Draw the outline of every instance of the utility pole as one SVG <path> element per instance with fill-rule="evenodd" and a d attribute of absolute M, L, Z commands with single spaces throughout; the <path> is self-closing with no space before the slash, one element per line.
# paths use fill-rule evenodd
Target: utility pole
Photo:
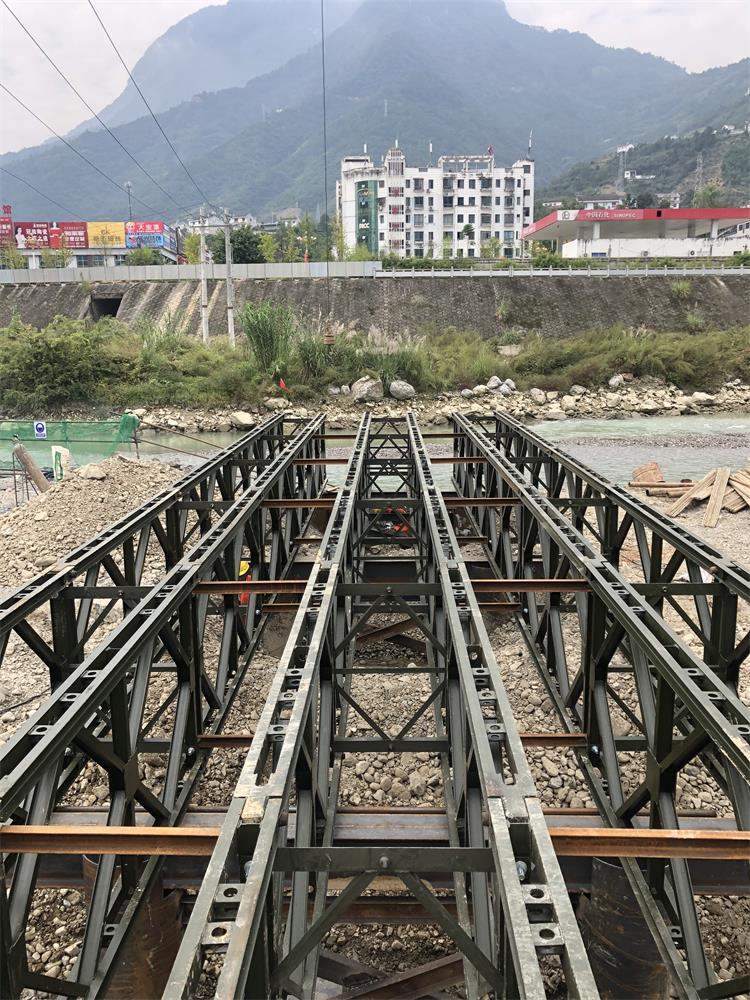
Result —
<path fill-rule="evenodd" d="M 225 208 L 224 213 L 225 262 L 226 268 L 226 297 L 227 319 L 228 336 L 230 344 L 234 349 L 236 343 L 234 321 L 234 295 L 232 271 L 232 255 L 231 234 L 228 211 Z"/>
<path fill-rule="evenodd" d="M 132 184 L 129 180 L 125 182 L 125 187 L 127 191 L 128 200 L 128 204 L 129 220 L 132 221 L 132 205 L 131 196 Z"/>
<path fill-rule="evenodd" d="M 205 235 L 204 206 L 201 206 L 199 216 L 200 244 L 200 273 L 201 295 L 201 318 L 202 338 L 203 342 L 207 344 L 209 340 L 208 313 L 208 296 L 206 270 L 206 246 Z"/>

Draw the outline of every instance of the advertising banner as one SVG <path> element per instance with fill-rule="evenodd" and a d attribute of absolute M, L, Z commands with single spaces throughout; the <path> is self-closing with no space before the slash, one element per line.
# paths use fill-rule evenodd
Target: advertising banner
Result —
<path fill-rule="evenodd" d="M 142 247 L 159 248 L 165 246 L 165 227 L 162 221 L 130 221 L 125 224 L 126 244 L 129 249 Z"/>
<path fill-rule="evenodd" d="M 88 243 L 89 248 L 118 248 L 126 246 L 125 235 L 125 223 L 112 221 L 106 222 L 93 221 L 87 223 Z"/>
<path fill-rule="evenodd" d="M 8 215 L 2 215 L 0 218 L 0 245 L 3 245 L 14 242 L 14 231 L 11 217 Z"/>
<path fill-rule="evenodd" d="M 356 184 L 357 214 L 357 243 L 366 245 L 371 254 L 376 254 L 378 246 L 377 211 L 377 183 L 373 181 L 361 181 Z"/>
<path fill-rule="evenodd" d="M 54 249 L 59 249 L 63 246 L 71 250 L 88 248 L 87 226 L 85 222 L 49 222 L 49 248 Z"/>
<path fill-rule="evenodd" d="M 16 247 L 21 250 L 28 249 L 45 248 L 49 247 L 49 228 L 47 222 L 15 222 L 13 225 L 13 231 Z"/>

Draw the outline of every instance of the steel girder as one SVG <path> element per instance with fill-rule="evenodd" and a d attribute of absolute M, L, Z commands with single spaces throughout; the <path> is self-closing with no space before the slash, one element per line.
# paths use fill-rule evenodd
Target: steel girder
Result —
<path fill-rule="evenodd" d="M 57 563 L 0 600 L 0 666 L 7 652 L 10 638 L 14 630 L 27 648 L 49 668 L 50 689 L 54 689 L 67 675 L 73 665 L 84 661 L 86 647 L 92 645 L 101 627 L 111 625 L 111 614 L 120 612 L 124 618 L 139 603 L 147 557 L 156 553 L 161 563 L 161 576 L 176 564 L 193 542 L 209 530 L 223 506 L 231 503 L 239 491 L 249 486 L 253 473 L 280 451 L 285 438 L 281 415 L 266 420 L 237 441 L 132 512 L 66 554 L 61 552 Z M 51 625 L 52 641 L 41 635 L 32 616 L 35 611 L 41 611 Z M 108 601 L 102 612 L 93 604 L 96 599 Z"/>
<path fill-rule="evenodd" d="M 568 995 L 594 998 L 598 993 L 469 578 L 415 420 L 406 423 L 365 417 L 358 431 L 346 475 L 244 767 L 196 901 L 165 995 L 171 1000 L 192 995 L 208 952 L 225 952 L 215 994 L 220 997 L 313 996 L 320 944 L 329 927 L 340 921 L 378 875 L 395 874 L 455 943 L 463 956 L 469 998 L 490 987 L 496 996 L 545 997 L 541 966 L 544 955 L 558 955 Z M 338 848 L 334 836 L 343 755 L 384 751 L 426 750 L 441 755 L 450 846 L 430 849 L 373 842 L 367 847 Z M 396 735 L 358 700 L 352 680 L 368 668 L 356 666 L 355 644 L 374 615 L 405 615 L 423 639 L 432 694 L 417 698 L 408 719 Z M 398 557 L 412 559 L 412 582 L 395 586 L 368 583 L 373 565 L 393 561 L 390 543 L 372 532 L 384 509 L 401 518 L 407 537 L 399 539 Z M 456 917 L 446 911 L 430 880 L 455 882 Z M 371 729 L 365 738 L 347 737 L 347 721 L 354 714 Z M 351 876 L 327 907 L 329 875 Z M 434 735 L 411 736 L 417 721 L 432 714 Z M 291 798 L 296 801 L 293 846 L 288 846 Z M 368 552 L 377 542 L 381 556 Z"/>
<path fill-rule="evenodd" d="M 216 606 L 208 595 L 195 593 L 197 583 L 214 579 L 237 579 L 241 559 L 250 561 L 254 578 L 281 578 L 291 569 L 296 549 L 293 540 L 306 530 L 306 511 L 298 507 L 288 512 L 264 508 L 267 498 L 318 498 L 324 485 L 322 415 L 300 423 L 287 440 L 276 418 L 213 463 L 207 477 L 199 471 L 114 535 L 127 544 L 134 531 L 149 532 L 156 524 L 154 508 L 174 511 L 172 543 L 166 550 L 168 571 L 160 582 L 130 606 L 123 620 L 79 663 L 74 657 L 47 701 L 0 750 L 0 822 L 44 824 L 85 762 L 93 762 L 106 772 L 109 786 L 108 826 L 134 825 L 136 803 L 148 812 L 155 826 L 174 826 L 181 821 L 209 751 L 200 748 L 199 736 L 220 731 L 246 672 L 253 649 L 265 621 L 261 596 L 253 597 L 246 611 L 235 596 L 225 596 Z M 61 981 L 28 971 L 24 933 L 39 866 L 38 855 L 25 854 L 0 873 L 0 978 L 4 990 L 16 996 L 25 987 L 67 995 L 96 996 L 105 991 L 112 969 L 159 874 L 163 858 L 101 857 L 88 906 L 84 939 L 72 981 Z M 162 787 L 149 788 L 141 777 L 138 758 L 144 751 L 168 753 Z M 63 568 L 54 581 L 44 579 L 28 596 L 29 607 L 38 608 L 55 590 L 64 597 L 70 578 Z M 86 548 L 79 549 L 73 572 L 105 564 L 112 550 L 104 532 L 89 563 Z M 195 501 L 201 504 L 195 540 L 186 515 Z M 220 481 L 219 519 L 204 517 L 216 503 L 214 487 Z M 217 623 L 212 642 L 204 642 L 213 621 Z"/>
<path fill-rule="evenodd" d="M 456 416 L 456 486 L 464 497 L 512 497 L 521 501 L 517 508 L 474 508 L 471 520 L 487 538 L 487 551 L 497 576 L 509 579 L 585 577 L 591 589 L 571 602 L 552 592 L 540 603 L 533 593 L 518 591 L 518 621 L 560 717 L 569 730 L 587 733 L 588 751 L 578 753 L 580 765 L 604 818 L 612 825 L 630 825 L 637 811 L 649 807 L 651 827 L 679 828 L 676 801 L 678 776 L 687 765 L 699 758 L 732 804 L 738 829 L 750 826 L 750 711 L 737 694 L 738 669 L 750 650 L 748 635 L 736 635 L 737 602 L 750 596 L 747 571 L 539 438 L 511 418 L 500 416 L 490 434 L 464 417 Z M 650 861 L 643 872 L 635 862 L 624 862 L 632 886 L 681 996 L 707 995 L 715 978 L 703 948 L 689 871 L 684 859 Z M 643 780 L 633 791 L 623 788 L 619 754 L 643 754 Z M 616 738 L 611 718 L 615 709 L 624 712 L 638 736 Z M 621 672 L 627 663 L 634 695 L 631 705 L 613 686 L 613 677 Z M 703 655 L 696 653 L 675 630 L 675 614 L 700 639 Z M 628 563 L 628 580 L 619 571 L 620 556 L 629 540 L 639 559 Z M 721 985 L 723 997 L 745 991 L 745 979 Z M 688 583 L 674 580 L 679 569 L 688 576 Z"/>

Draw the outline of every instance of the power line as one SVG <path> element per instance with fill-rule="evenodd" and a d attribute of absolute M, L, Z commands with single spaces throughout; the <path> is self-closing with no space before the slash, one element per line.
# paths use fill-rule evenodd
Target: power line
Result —
<path fill-rule="evenodd" d="M 174 199 L 139 161 L 130 152 L 80 93 L 12 9 L 6 1 L 2 0 L 2 4 L 37 48 L 52 66 L 67 85 L 131 160 L 168 199 L 182 211 L 189 214 L 190 210 Z"/>
<path fill-rule="evenodd" d="M 141 89 L 134 78 L 93 4 L 92 0 L 88 0 L 89 5 L 127 74 L 136 89 L 148 111 L 171 150 L 193 185 L 206 203 L 215 211 L 219 211 L 203 191 L 183 161 L 159 122 Z"/>
<path fill-rule="evenodd" d="M 330 262 L 330 220 L 328 190 L 328 162 L 327 129 L 326 80 L 325 37 L 324 0 L 320 0 L 321 36 L 322 91 L 323 141 L 324 151 L 324 187 L 326 222 L 325 229 L 327 307 L 329 318 L 331 313 Z"/>
<path fill-rule="evenodd" d="M 77 149 L 67 140 L 57 132 L 34 112 L 4 84 L 0 81 L 0 87 L 33 117 L 76 155 L 90 166 L 106 180 L 127 196 L 127 190 L 102 170 Z M 158 211 L 133 194 L 134 199 L 144 206 L 154 218 L 158 218 Z"/>
<path fill-rule="evenodd" d="M 19 176 L 3 167 L 0 167 L 0 171 L 7 174 L 16 180 L 21 182 L 45 199 L 71 217 L 80 221 L 85 221 L 78 215 L 72 212 L 67 208 L 37 188 L 27 180 Z"/>

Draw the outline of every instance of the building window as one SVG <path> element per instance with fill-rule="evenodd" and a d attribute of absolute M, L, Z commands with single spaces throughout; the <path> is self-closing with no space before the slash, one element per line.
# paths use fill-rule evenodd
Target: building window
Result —
<path fill-rule="evenodd" d="M 472 206 L 476 204 L 476 198 L 472 196 L 468 198 L 468 202 L 471 207 Z"/>
<path fill-rule="evenodd" d="M 454 220 L 454 218 L 452 214 L 443 214 L 443 227 L 452 227 Z"/>
<path fill-rule="evenodd" d="M 413 217 L 413 221 L 414 225 L 424 225 L 424 214 L 420 213 L 415 213 Z"/>
<path fill-rule="evenodd" d="M 415 243 L 424 243 L 424 231 L 414 231 L 414 239 Z"/>
<path fill-rule="evenodd" d="M 433 191 L 434 187 L 434 180 L 429 178 L 428 183 L 428 189 Z"/>
<path fill-rule="evenodd" d="M 494 220 L 496 224 L 499 224 L 501 222 L 501 218 L 500 214 L 496 214 L 494 217 Z"/>
<path fill-rule="evenodd" d="M 406 179 L 405 184 L 405 185 L 408 189 L 411 185 L 411 183 L 410 179 Z M 415 182 L 415 186 L 416 188 L 416 184 Z"/>
<path fill-rule="evenodd" d="M 474 248 L 468 248 L 468 256 L 470 257 L 474 257 L 475 255 L 475 253 Z"/>
<path fill-rule="evenodd" d="M 414 251 L 414 257 L 419 258 L 423 258 L 424 256 L 424 252 L 423 248 L 415 248 Z"/>
<path fill-rule="evenodd" d="M 114 254 L 114 265 L 119 266 L 127 264 L 127 254 Z"/>
<path fill-rule="evenodd" d="M 475 214 L 469 214 L 468 218 L 468 222 L 472 225 L 475 221 Z"/>
<path fill-rule="evenodd" d="M 423 196 L 419 197 L 414 197 L 414 208 L 424 208 L 424 197 Z"/>
<path fill-rule="evenodd" d="M 528 163 L 523 166 L 523 173 L 526 174 L 530 174 L 531 172 L 531 167 Z"/>
<path fill-rule="evenodd" d="M 465 183 L 463 179 L 458 179 L 457 183 L 457 187 L 460 188 L 464 188 Z"/>
<path fill-rule="evenodd" d="M 500 197 L 495 197 L 495 205 L 498 206 L 502 205 L 502 198 Z"/>
<path fill-rule="evenodd" d="M 462 224 L 464 221 L 464 216 L 463 214 L 459 214 L 456 216 L 456 220 L 457 224 Z"/>
<path fill-rule="evenodd" d="M 428 214 L 428 224 L 434 224 L 434 214 Z"/>
<path fill-rule="evenodd" d="M 483 196 L 481 199 L 481 203 L 482 207 L 490 207 L 492 203 L 492 198 Z"/>
<path fill-rule="evenodd" d="M 491 188 L 491 178 L 481 178 L 481 184 L 480 182 L 481 189 L 485 190 Z"/>
<path fill-rule="evenodd" d="M 522 181 L 519 177 L 516 182 L 516 187 L 522 187 Z"/>
<path fill-rule="evenodd" d="M 502 179 L 498 177 L 495 181 L 495 186 L 498 188 L 502 187 Z"/>
<path fill-rule="evenodd" d="M 481 224 L 484 226 L 489 226 L 492 222 L 492 218 L 491 214 L 487 214 L 483 213 L 481 216 Z"/>
<path fill-rule="evenodd" d="M 384 241 L 385 243 L 385 233 L 380 231 L 379 236 L 379 242 L 383 243 Z"/>
<path fill-rule="evenodd" d="M 414 191 L 421 190 L 425 189 L 424 188 L 423 180 L 420 178 L 416 178 L 414 181 Z"/>
<path fill-rule="evenodd" d="M 530 213 L 530 208 L 526 207 L 525 207 L 523 211 L 523 214 L 525 218 L 529 217 Z"/>
<path fill-rule="evenodd" d="M 385 181 L 381 179 L 381 180 L 378 181 L 379 188 L 384 188 L 385 186 Z"/>
<path fill-rule="evenodd" d="M 531 194 L 530 189 L 524 189 L 523 194 L 524 197 L 530 197 Z"/>
<path fill-rule="evenodd" d="M 468 185 L 470 189 L 475 189 L 476 187 L 476 180 L 474 179 L 470 179 Z"/>
<path fill-rule="evenodd" d="M 462 196 L 458 196 L 460 197 L 457 197 L 457 205 L 462 206 L 464 205 L 464 199 Z"/>
<path fill-rule="evenodd" d="M 106 262 L 104 255 L 96 254 L 91 255 L 76 255 L 76 267 L 104 267 Z"/>
<path fill-rule="evenodd" d="M 504 242 L 513 242 L 514 238 L 514 230 L 505 230 L 503 234 L 503 238 Z"/>
<path fill-rule="evenodd" d="M 433 197 L 429 197 L 428 200 L 428 207 L 432 208 L 434 205 L 434 199 Z"/>
<path fill-rule="evenodd" d="M 516 204 L 518 207 L 521 203 L 521 199 L 520 197 L 516 197 Z"/>
<path fill-rule="evenodd" d="M 453 196 L 443 196 L 443 207 L 446 208 L 453 207 Z"/>

